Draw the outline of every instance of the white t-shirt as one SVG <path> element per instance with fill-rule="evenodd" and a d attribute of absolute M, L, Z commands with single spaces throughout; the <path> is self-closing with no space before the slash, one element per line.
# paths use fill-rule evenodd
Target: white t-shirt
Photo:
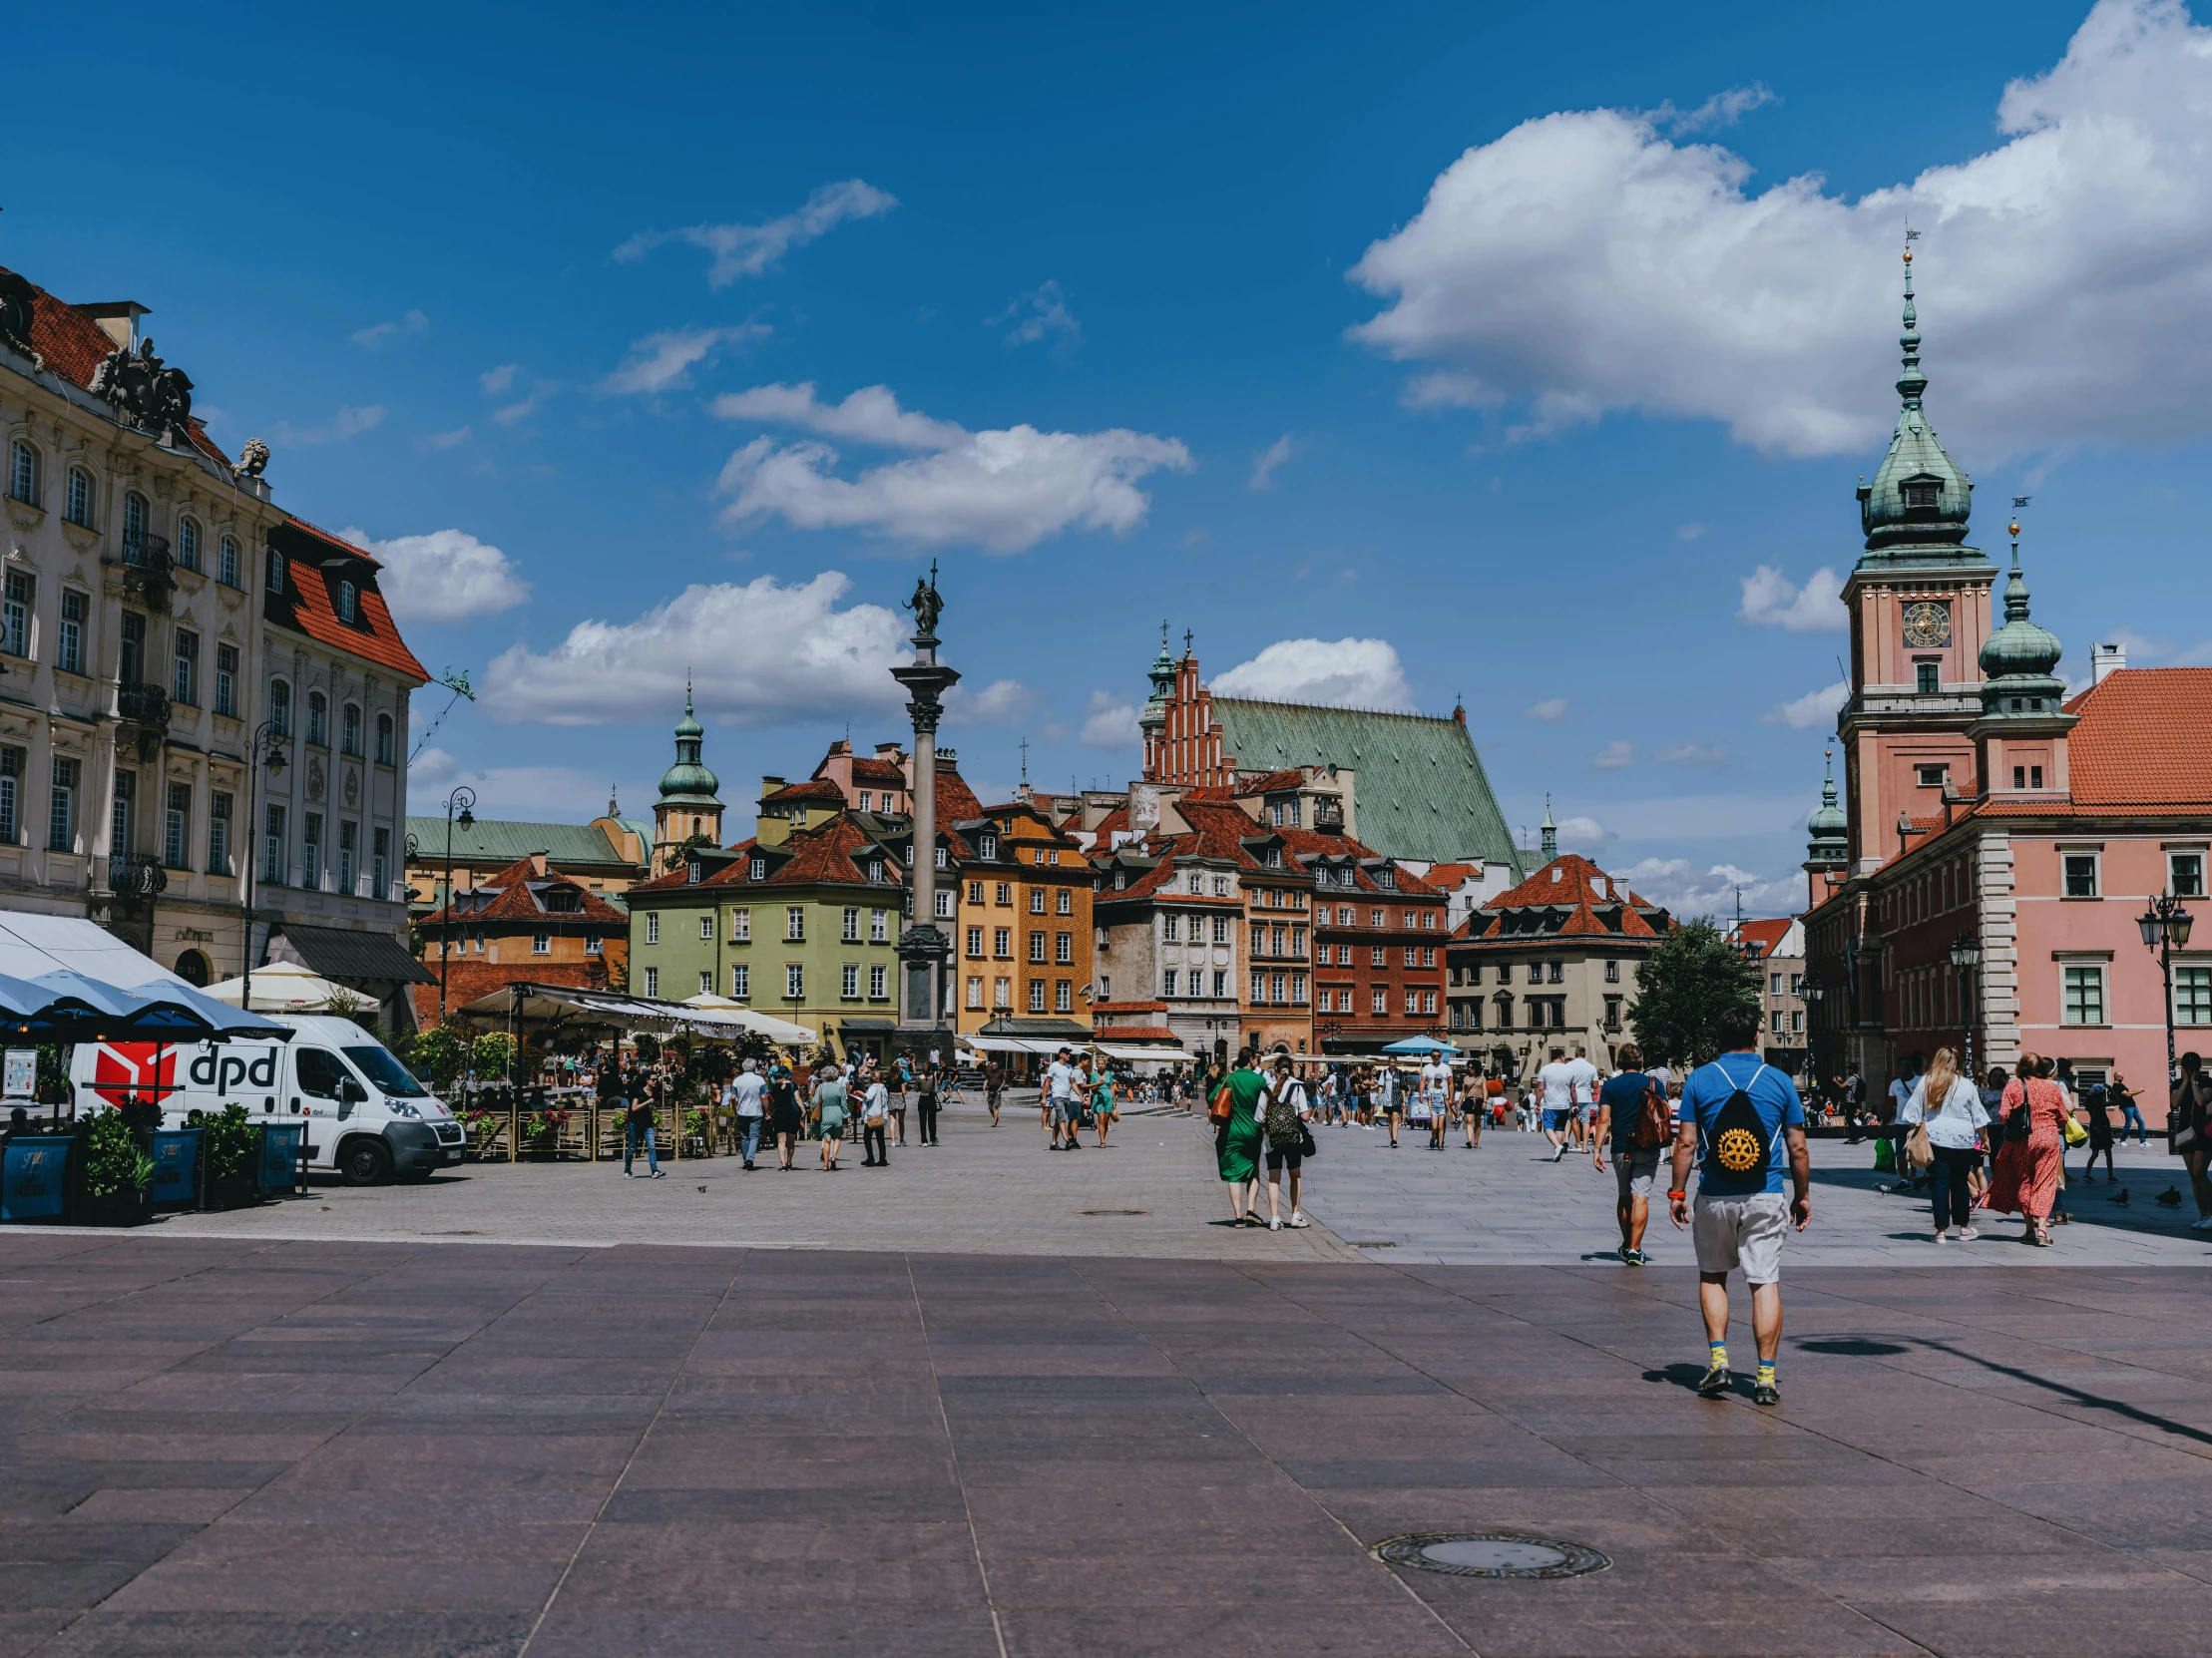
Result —
<path fill-rule="evenodd" d="M 1422 1067 L 1421 1074 L 1423 1087 L 1437 1100 L 1449 1100 L 1451 1090 L 1452 1074 L 1450 1065 L 1440 1059 Z"/>
<path fill-rule="evenodd" d="M 1075 1067 L 1056 1060 L 1047 1069 L 1049 1096 L 1056 1099 L 1072 1098 L 1077 1075 Z"/>
<path fill-rule="evenodd" d="M 1905 1108 L 1919 1084 L 1919 1079 L 1894 1078 L 1887 1089 L 1893 1101 L 1893 1118 L 1902 1119 Z"/>
<path fill-rule="evenodd" d="M 1598 1076 L 1597 1068 L 1585 1057 L 1578 1055 L 1565 1062 L 1564 1068 L 1570 1074 L 1571 1103 L 1579 1106 L 1594 1103 Z"/>
<path fill-rule="evenodd" d="M 1573 1102 L 1573 1091 L 1574 1074 L 1570 1065 L 1564 1060 L 1552 1060 L 1541 1067 L 1537 1078 L 1542 1092 L 1544 1108 L 1548 1110 L 1566 1110 Z"/>
<path fill-rule="evenodd" d="M 734 1103 L 735 1114 L 741 1117 L 758 1117 L 764 1115 L 764 1081 L 756 1072 L 743 1072 L 733 1079 L 730 1085 L 730 1095 Z"/>

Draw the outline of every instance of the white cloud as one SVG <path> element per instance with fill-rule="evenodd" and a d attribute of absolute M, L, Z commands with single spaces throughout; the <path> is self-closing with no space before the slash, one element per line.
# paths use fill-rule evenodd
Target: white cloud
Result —
<path fill-rule="evenodd" d="M 510 427 L 528 419 L 559 390 L 557 384 L 550 382 L 536 382 L 528 395 L 519 400 L 496 409 L 491 417 L 494 423 L 503 427 Z"/>
<path fill-rule="evenodd" d="M 1014 325 L 1004 338 L 1009 346 L 1038 343 L 1050 336 L 1055 337 L 1055 351 L 1064 355 L 1080 343 L 1081 325 L 1068 309 L 1058 280 L 1048 280 L 1038 287 L 1021 294 L 1001 312 L 985 320 L 984 326 Z"/>
<path fill-rule="evenodd" d="M 2008 84 L 1996 113 L 2002 145 L 1851 202 L 1808 174 L 1747 195 L 1750 166 L 1723 147 L 1672 142 L 1650 115 L 1605 110 L 1550 114 L 1468 151 L 1436 180 L 1418 216 L 1368 249 L 1351 276 L 1387 303 L 1354 336 L 1421 371 L 1408 398 L 1490 409 L 1517 436 L 1543 435 L 1614 410 L 1723 421 L 1740 442 L 1797 456 L 1878 449 L 1894 420 L 1900 230 L 1907 219 L 1927 232 L 1917 268 L 1933 412 L 1963 461 L 2078 440 L 2176 442 L 2212 428 L 2212 31 L 2195 25 L 2180 0 L 2099 0 L 2048 74 Z"/>
<path fill-rule="evenodd" d="M 1626 740 L 1616 739 L 1607 743 L 1603 749 L 1589 761 L 1591 769 L 1610 770 L 1624 768 L 1636 760 L 1636 751 L 1633 745 Z"/>
<path fill-rule="evenodd" d="M 1564 698 L 1548 698 L 1534 704 L 1523 710 L 1525 717 L 1544 722 L 1554 723 L 1563 720 L 1568 710 L 1568 700 Z"/>
<path fill-rule="evenodd" d="M 630 622 L 589 621 L 576 624 L 561 643 L 541 654 L 519 643 L 493 660 L 485 678 L 484 706 L 495 718 L 579 725 L 662 718 L 680 708 L 686 676 L 693 678 L 699 711 L 740 726 L 766 726 L 786 720 L 893 714 L 905 695 L 887 671 L 908 658 L 901 617 L 889 608 L 872 605 L 837 606 L 852 584 L 842 573 L 829 570 L 802 584 L 786 585 L 767 575 L 746 584 L 698 584 Z"/>
<path fill-rule="evenodd" d="M 1306 440 L 1286 432 L 1264 450 L 1255 455 L 1247 486 L 1254 491 L 1270 490 L 1273 486 L 1273 475 L 1276 470 L 1302 454 L 1307 446 Z"/>
<path fill-rule="evenodd" d="M 788 249 L 811 242 L 845 221 L 879 216 L 897 207 L 896 199 L 856 178 L 816 189 L 800 208 L 758 224 L 699 224 L 675 230 L 639 232 L 616 249 L 613 256 L 619 261 L 629 262 L 673 239 L 704 249 L 712 254 L 707 277 L 710 287 L 721 288 L 741 277 L 757 276 L 776 263 Z"/>
<path fill-rule="evenodd" d="M 1741 602 L 1738 619 L 1754 624 L 1778 625 L 1790 631 L 1843 630 L 1849 627 L 1849 613 L 1841 599 L 1842 580 L 1830 566 L 1817 569 L 1801 588 L 1789 581 L 1777 567 L 1760 565 L 1751 576 L 1741 579 Z"/>
<path fill-rule="evenodd" d="M 1008 725 L 1044 705 L 1041 693 L 1016 679 L 1000 679 L 975 692 L 964 686 L 954 686 L 945 694 L 946 722 L 952 724 Z"/>
<path fill-rule="evenodd" d="M 445 450 L 454 448 L 468 441 L 471 435 L 471 428 L 465 424 L 459 428 L 446 432 L 429 434 L 423 441 L 432 449 Z"/>
<path fill-rule="evenodd" d="M 340 532 L 342 538 L 370 552 L 383 567 L 379 585 L 396 619 L 405 623 L 454 622 L 510 610 L 527 602 L 531 589 L 517 576 L 515 563 L 501 550 L 455 528 L 377 542 L 355 527 Z"/>
<path fill-rule="evenodd" d="M 1613 872 L 1617 881 L 1630 887 L 1639 897 L 1660 906 L 1682 921 L 1709 915 L 1732 923 L 1739 886 L 1746 917 L 1793 915 L 1803 910 L 1808 896 L 1803 876 L 1787 876 L 1772 880 L 1723 862 L 1698 872 L 1687 859 L 1653 857 Z"/>
<path fill-rule="evenodd" d="M 1414 699 L 1396 649 L 1386 639 L 1345 637 L 1331 642 L 1311 637 L 1276 641 L 1252 658 L 1213 677 L 1210 686 L 1215 695 L 1346 707 L 1404 709 L 1413 707 Z"/>
<path fill-rule="evenodd" d="M 520 368 L 519 364 L 509 362 L 497 366 L 478 375 L 480 388 L 485 396 L 501 396 L 512 388 Z"/>
<path fill-rule="evenodd" d="M 477 793 L 476 813 L 481 817 L 566 822 L 597 814 L 610 791 L 628 798 L 633 814 L 653 799 L 653 789 L 642 779 L 624 783 L 567 766 L 549 765 L 484 766 L 465 761 L 435 745 L 424 750 L 408 767 L 408 784 L 416 799 L 443 798 L 455 785 L 465 783 Z"/>
<path fill-rule="evenodd" d="M 1784 724 L 1796 729 L 1810 729 L 1830 724 L 1849 697 L 1849 684 L 1840 679 L 1833 684 L 1819 688 L 1800 697 L 1777 705 L 1762 717 L 1763 722 Z"/>
<path fill-rule="evenodd" d="M 1724 763 L 1728 757 L 1729 751 L 1726 746 L 1688 741 L 1656 748 L 1652 757 L 1659 762 L 1679 765 L 1695 769 L 1713 769 Z"/>
<path fill-rule="evenodd" d="M 344 441 L 381 425 L 388 412 L 383 405 L 353 406 L 340 405 L 327 425 L 300 429 L 287 422 L 277 422 L 270 430 L 270 436 L 280 443 L 305 446 Z"/>
<path fill-rule="evenodd" d="M 1138 747 L 1142 740 L 1137 711 L 1129 701 L 1117 699 L 1104 690 L 1095 690 L 1091 695 L 1086 718 L 1079 739 L 1083 745 L 1100 749 L 1120 750 Z"/>
<path fill-rule="evenodd" d="M 1710 526 L 1694 523 L 1686 523 L 1679 526 L 1675 532 L 1677 540 L 1687 542 L 1698 540 L 1708 533 Z"/>
<path fill-rule="evenodd" d="M 1121 429 L 1085 433 L 1044 432 L 1027 425 L 977 432 L 901 409 L 887 387 L 869 387 L 834 405 L 819 402 L 811 384 L 765 386 L 715 399 L 713 412 L 727 419 L 759 419 L 875 444 L 937 451 L 865 470 L 850 481 L 831 472 L 838 452 L 819 441 L 779 444 L 764 435 L 735 452 L 722 469 L 718 488 L 733 500 L 720 517 L 731 527 L 776 515 L 800 529 L 848 528 L 933 545 L 968 542 L 995 553 L 1017 553 L 1072 529 L 1128 533 L 1143 521 L 1150 502 L 1136 482 L 1156 470 L 1188 471 L 1194 463 L 1180 441 Z"/>
<path fill-rule="evenodd" d="M 633 343 L 629 349 L 629 360 L 601 383 L 604 390 L 616 394 L 654 394 L 689 386 L 688 369 L 710 361 L 722 348 L 768 335 L 773 331 L 765 324 L 750 323 L 726 327 L 659 331 Z"/>
<path fill-rule="evenodd" d="M 1778 101 L 1776 94 L 1759 82 L 1718 93 L 1691 111 L 1679 111 L 1668 101 L 1649 113 L 1654 126 L 1663 126 L 1679 136 L 1733 126 L 1748 112 Z"/>
<path fill-rule="evenodd" d="M 1587 816 L 1570 816 L 1556 822 L 1555 826 L 1560 846 L 1569 850 L 1595 851 L 1617 839 L 1616 834 L 1597 820 Z"/>
<path fill-rule="evenodd" d="M 410 309 L 398 320 L 386 321 L 362 329 L 349 336 L 353 342 L 366 348 L 375 349 L 400 337 L 426 334 L 429 330 L 429 319 L 420 309 Z"/>

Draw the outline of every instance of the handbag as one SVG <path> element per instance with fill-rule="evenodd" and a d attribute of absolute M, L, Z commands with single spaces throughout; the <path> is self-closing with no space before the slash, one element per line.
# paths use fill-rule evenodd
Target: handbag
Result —
<path fill-rule="evenodd" d="M 1925 1121 L 1913 1125 L 1905 1141 L 1904 1151 L 1906 1166 L 1915 1173 L 1923 1172 L 1934 1165 L 1936 1159 L 1931 1139 Z"/>
<path fill-rule="evenodd" d="M 1228 1122 L 1233 1109 L 1233 1097 L 1225 1082 L 1217 1088 L 1209 1100 L 1207 1114 L 1210 1121 L 1217 1123 Z"/>
<path fill-rule="evenodd" d="M 2069 1114 L 2063 1119 L 2062 1130 L 2065 1144 L 2069 1147 L 2076 1147 L 2086 1142 L 2090 1137 L 2087 1128 Z"/>
<path fill-rule="evenodd" d="M 1301 1159 L 1310 1159 L 1317 1155 L 1318 1145 L 1307 1124 L 1301 1121 L 1300 1127 L 1299 1152 Z"/>

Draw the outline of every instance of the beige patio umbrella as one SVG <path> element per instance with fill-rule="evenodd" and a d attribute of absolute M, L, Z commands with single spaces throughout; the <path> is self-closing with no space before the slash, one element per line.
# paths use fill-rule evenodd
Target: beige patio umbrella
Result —
<path fill-rule="evenodd" d="M 375 1010 L 376 999 L 321 977 L 302 965 L 278 961 L 255 969 L 251 975 L 252 999 L 249 1012 L 301 1014 L 329 1011 L 344 1014 Z M 204 994 L 226 1005 L 237 1006 L 245 984 L 244 978 L 233 978 L 208 987 Z"/>

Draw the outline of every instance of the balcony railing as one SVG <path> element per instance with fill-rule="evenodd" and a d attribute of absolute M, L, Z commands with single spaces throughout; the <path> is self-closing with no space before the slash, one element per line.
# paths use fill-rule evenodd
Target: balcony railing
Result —
<path fill-rule="evenodd" d="M 120 898 L 135 900 L 152 898 L 167 890 L 168 873 L 157 858 L 149 854 L 117 854 L 110 857 L 109 882 L 112 891 Z"/>
<path fill-rule="evenodd" d="M 147 729 L 167 729 L 171 718 L 171 703 L 167 691 L 160 684 L 148 682 L 129 682 L 118 686 L 118 713 L 125 722 Z"/>

